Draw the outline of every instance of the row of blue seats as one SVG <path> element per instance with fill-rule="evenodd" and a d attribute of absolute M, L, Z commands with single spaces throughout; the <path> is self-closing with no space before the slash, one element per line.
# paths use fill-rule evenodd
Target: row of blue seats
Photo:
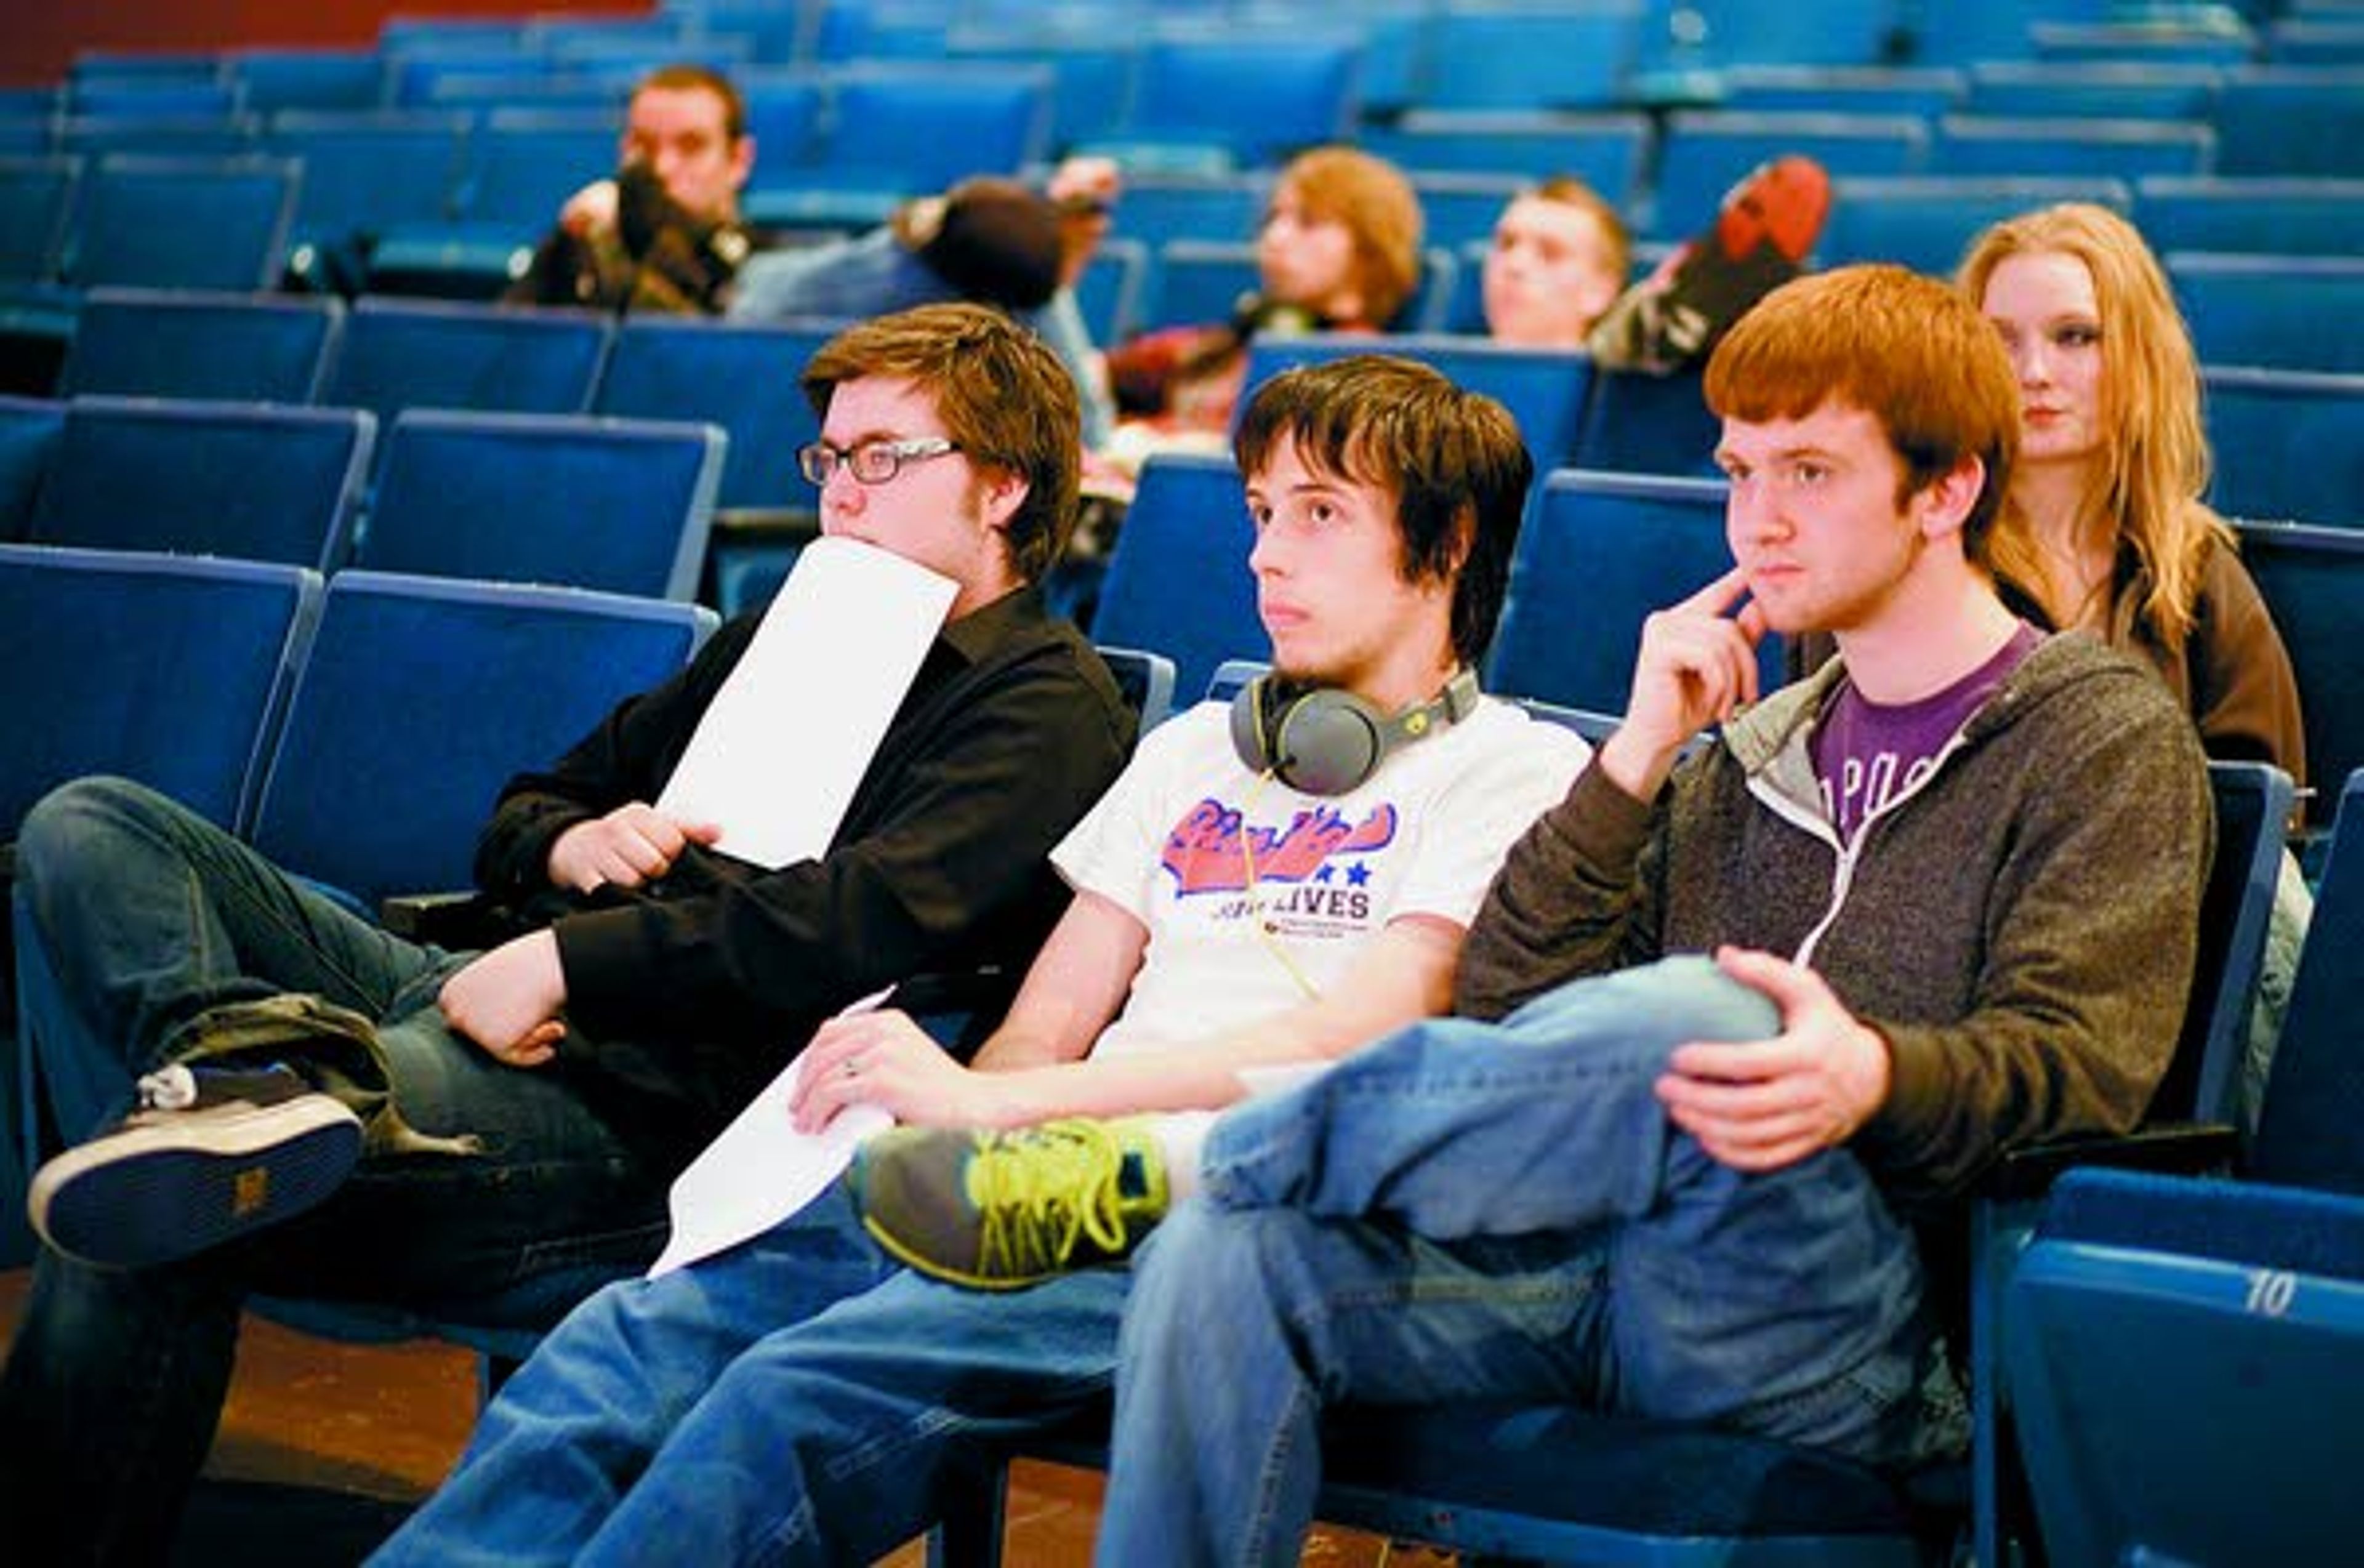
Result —
<path fill-rule="evenodd" d="M 1211 77 L 1243 94 L 1327 93 L 1372 116 L 1422 107 L 1498 108 L 1631 103 L 1672 75 L 1689 97 L 1714 96 L 1731 73 L 1770 64 L 1865 68 L 1902 59 L 1938 69 L 1970 61 L 2073 63 L 2103 61 L 2214 68 L 2246 61 L 2336 62 L 2363 59 L 2350 22 L 2284 17 L 2260 30 L 2231 20 L 2220 6 L 2190 26 L 2162 27 L 2155 6 L 2142 28 L 2113 28 L 2111 7 L 2094 3 L 1940 7 L 1861 0 L 1767 9 L 1732 2 L 1501 6 L 1395 1 L 1344 15 L 1323 7 L 1268 6 L 1249 10 L 1076 5 L 1045 16 L 1019 7 L 995 17 L 973 5 L 912 5 L 887 6 L 682 5 L 656 17 L 585 24 L 531 17 L 453 28 L 389 25 L 376 51 L 339 51 L 305 67 L 286 51 L 240 51 L 145 61 L 117 54 L 84 55 L 61 94 L 67 106 L 210 86 L 247 104 L 351 106 L 435 102 L 447 83 L 611 83 L 616 72 L 663 58 L 692 57 L 733 69 L 864 58 L 977 61 L 1039 59 L 1059 75 L 1061 144 L 1155 125 L 1165 76 L 1183 74 L 1182 97 Z M 1234 70 L 1193 72 L 1189 54 L 1244 42 L 1318 62 L 1236 84 Z"/>
<path fill-rule="evenodd" d="M 1600 713 L 1623 710 L 1643 617 L 1729 569 L 1719 481 L 1562 470 L 1544 480 L 1518 543 L 1500 628 L 1483 674 L 1489 688 Z M 1226 660 L 1256 656 L 1265 643 L 1246 562 L 1251 539 L 1239 472 L 1224 458 L 1160 456 L 1147 463 L 1103 582 L 1090 632 L 1099 641 L 1157 651 L 1174 660 L 1181 691 L 1199 690 Z M 2257 580 L 2292 657 L 2304 711 L 2310 767 L 2321 779 L 2341 779 L 2364 761 L 2364 530 L 2244 521 L 2236 525 L 2246 566 Z M 1771 638 L 1760 651 L 1761 674 L 1767 687 L 1782 679 L 1781 651 Z M 2326 826 L 2332 800 L 2319 794 L 2309 802 L 2309 819 Z"/>
<path fill-rule="evenodd" d="M 511 773 L 558 755 L 622 696 L 654 684 L 681 665 L 716 623 L 703 606 L 578 590 L 346 571 L 327 582 L 307 566 L 0 543 L 0 668 L 20 712 L 39 711 L 40 721 L 22 723 L 0 769 L 0 832 L 11 839 L 26 809 L 52 784 L 92 772 L 123 773 L 166 791 L 298 870 L 371 903 L 390 894 L 466 885 L 474 833 L 496 788 Z"/>
<path fill-rule="evenodd" d="M 563 309 L 512 309 L 371 295 L 348 307 L 330 297 L 98 290 L 80 303 L 58 386 L 60 393 L 315 405 L 368 411 L 387 432 L 405 410 L 427 408 L 712 424 L 727 435 L 714 504 L 723 508 L 809 506 L 811 493 L 797 473 L 793 451 L 819 429 L 797 380 L 805 363 L 839 323 L 726 324 L 682 317 L 632 317 L 619 323 L 606 316 Z"/>
<path fill-rule="evenodd" d="M 351 308 L 319 298 L 96 290 L 84 303 L 62 370 L 60 392 L 327 404 L 369 409 L 386 426 L 405 408 L 423 406 L 702 420 L 730 436 L 717 504 L 727 508 L 808 505 L 789 454 L 818 429 L 796 377 L 832 323 L 752 325 L 632 317 L 619 324 L 571 312 L 506 310 L 367 296 Z M 1577 352 L 1514 349 L 1465 335 L 1400 335 L 1386 339 L 1268 339 L 1259 344 L 1250 377 L 1257 383 L 1286 363 L 1382 347 L 1420 358 L 1509 406 L 1542 465 L 1705 473 L 1716 434 L 1692 379 L 1599 372 Z M 2208 427 L 2219 458 L 2214 499 L 2228 513 L 2349 527 L 2364 521 L 2363 378 L 2236 367 L 2208 369 Z M 2336 299 L 2312 305 L 2293 262 L 2251 268 L 2226 280 L 2253 288 L 2258 303 L 2246 308 L 2197 292 L 2187 300 L 2211 361 L 2243 353 L 2230 329 L 2248 307 L 2293 343 L 2342 341 L 2320 328 Z M 1214 282 L 1194 304 L 1207 315 L 1220 314 L 1248 260 L 1235 250 L 1183 248 Z M 1090 295 L 1110 273 L 1098 266 L 1085 282 L 1090 314 L 1103 320 L 1110 305 Z"/>
<path fill-rule="evenodd" d="M 393 417 L 380 444 L 378 417 L 363 409 L 89 396 L 61 402 L 0 397 L 0 540 L 274 562 L 332 573 L 351 566 L 464 579 L 552 584 L 688 601 L 697 592 L 727 438 L 715 427 L 673 421 L 410 409 Z"/>

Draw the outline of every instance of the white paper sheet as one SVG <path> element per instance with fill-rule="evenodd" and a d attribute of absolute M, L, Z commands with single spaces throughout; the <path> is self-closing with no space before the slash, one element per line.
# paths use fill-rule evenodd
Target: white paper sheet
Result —
<path fill-rule="evenodd" d="M 646 1275 L 653 1279 L 746 1241 L 798 1212 L 842 1175 L 861 1142 L 895 1123 L 892 1115 L 877 1106 L 857 1105 L 844 1108 L 817 1135 L 797 1131 L 788 1110 L 805 1060 L 800 1052 L 676 1178 L 668 1194 L 672 1230 L 667 1244 Z M 849 1006 L 841 1016 L 870 1009 L 889 994 L 885 989 Z"/>
<path fill-rule="evenodd" d="M 958 587 L 952 580 L 877 547 L 831 536 L 806 546 L 745 652 L 705 715 L 656 805 L 677 820 L 716 823 L 723 829 L 717 847 L 744 861 L 775 869 L 824 853 L 881 740 L 948 612 Z"/>

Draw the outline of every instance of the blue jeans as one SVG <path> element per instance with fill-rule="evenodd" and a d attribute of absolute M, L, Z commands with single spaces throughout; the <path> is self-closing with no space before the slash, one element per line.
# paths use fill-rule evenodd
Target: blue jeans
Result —
<path fill-rule="evenodd" d="M 441 983 L 465 958 L 397 940 L 288 875 L 215 826 L 136 784 L 95 778 L 56 790 L 30 812 L 19 836 L 15 906 L 23 1047 L 34 1054 L 61 1130 L 80 1138 L 117 1114 L 174 1028 L 213 1006 L 286 991 L 311 992 L 378 1020 L 399 1106 L 423 1132 L 478 1134 L 483 1154 L 371 1157 L 330 1202 L 290 1222 L 183 1264 L 136 1272 L 93 1269 L 44 1251 L 0 1387 L 0 1539 L 59 1541 L 58 1562 L 159 1559 L 214 1431 L 234 1351 L 240 1306 L 251 1290 L 385 1303 L 441 1317 L 529 1328 L 552 1320 L 597 1284 L 644 1265 L 663 1240 L 665 1172 L 617 1138 L 557 1072 L 511 1070 L 446 1029 L 434 1002 Z"/>
<path fill-rule="evenodd" d="M 735 1251 L 656 1280 L 615 1285 L 578 1308 L 502 1390 L 451 1480 L 372 1560 L 376 1568 L 518 1568 L 529 1564 L 869 1563 L 934 1523 L 948 1486 L 969 1481 L 998 1445 L 1056 1424 L 1108 1394 L 1128 1274 L 1120 1269 L 1080 1273 L 1011 1296 L 970 1293 L 894 1269 L 861 1230 L 842 1186 L 792 1220 Z"/>
<path fill-rule="evenodd" d="M 1828 1151 L 1777 1173 L 1746 1176 L 1717 1163 L 1667 1120 L 1651 1088 L 1672 1048 L 1690 1040 L 1760 1040 L 1779 1031 L 1771 1003 L 1694 957 L 1576 982 L 1537 999 L 1499 1025 L 1440 1019 L 1399 1032 L 1295 1091 L 1243 1106 L 1217 1122 L 1202 1157 L 1204 1194 L 1169 1215 L 1136 1261 L 1137 1283 L 1124 1325 L 1111 1469 L 1098 1560 L 1108 1564 L 1295 1562 L 1321 1481 L 1318 1419 L 1326 1404 L 1520 1399 L 1723 1426 L 1897 1464 L 1959 1446 L 1965 1421 L 1924 1307 L 1916 1244 L 1850 1153 Z"/>

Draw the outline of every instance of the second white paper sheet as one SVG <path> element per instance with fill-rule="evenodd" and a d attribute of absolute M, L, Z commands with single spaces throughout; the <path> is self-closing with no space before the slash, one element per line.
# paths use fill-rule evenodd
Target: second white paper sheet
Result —
<path fill-rule="evenodd" d="M 958 584 L 886 550 L 842 538 L 822 538 L 805 547 L 747 649 L 703 717 L 656 805 L 680 821 L 717 823 L 722 830 L 717 849 L 772 870 L 823 854 L 951 605 Z"/>

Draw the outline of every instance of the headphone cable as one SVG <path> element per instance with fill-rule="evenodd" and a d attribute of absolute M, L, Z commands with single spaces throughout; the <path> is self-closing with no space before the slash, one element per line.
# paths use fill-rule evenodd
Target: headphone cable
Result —
<path fill-rule="evenodd" d="M 1253 832 L 1248 815 L 1261 791 L 1275 778 L 1278 762 L 1267 766 L 1255 780 L 1240 808 L 1239 834 L 1244 871 L 1247 912 L 1258 937 L 1310 1003 L 1322 1000 L 1319 987 L 1313 984 L 1278 940 L 1271 924 L 1265 919 L 1257 899 L 1258 876 L 1252 844 Z"/>

